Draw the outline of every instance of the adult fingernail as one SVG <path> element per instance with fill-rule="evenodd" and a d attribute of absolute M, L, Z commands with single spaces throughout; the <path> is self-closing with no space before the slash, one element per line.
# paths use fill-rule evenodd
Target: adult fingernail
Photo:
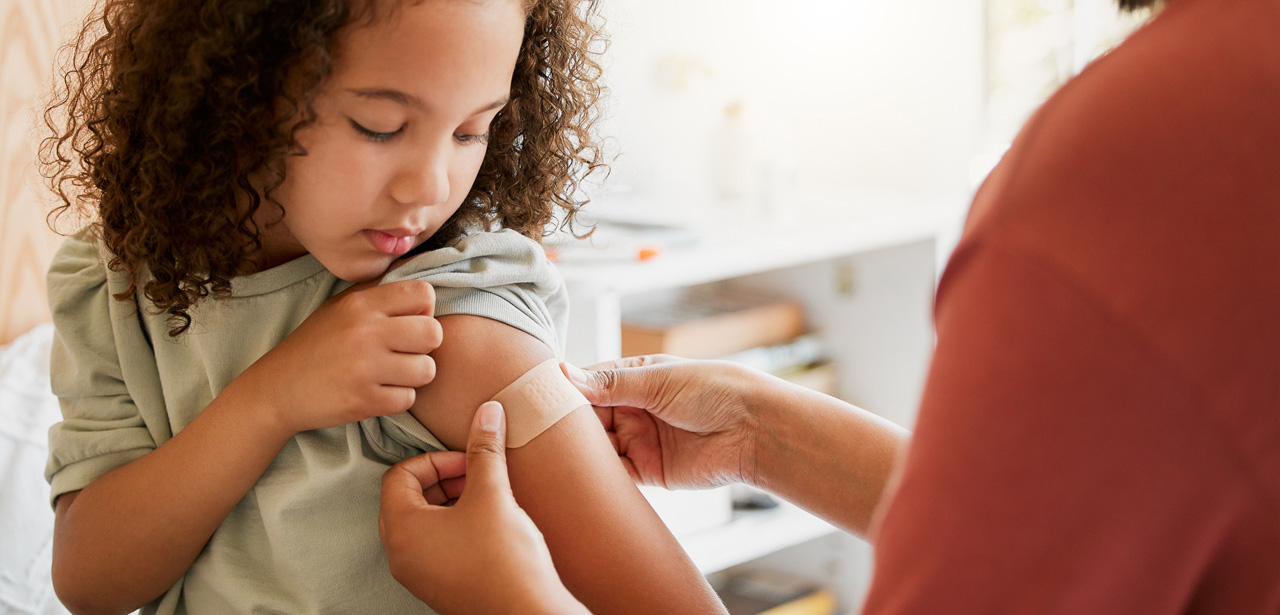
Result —
<path fill-rule="evenodd" d="M 480 417 L 480 426 L 484 431 L 491 432 L 496 432 L 500 425 L 503 411 L 501 405 L 497 402 L 488 402 L 479 407 Z"/>
<path fill-rule="evenodd" d="M 565 362 L 561 364 L 563 367 L 563 371 L 568 379 L 576 384 L 584 386 L 587 385 L 587 377 L 583 371 L 570 363 Z"/>

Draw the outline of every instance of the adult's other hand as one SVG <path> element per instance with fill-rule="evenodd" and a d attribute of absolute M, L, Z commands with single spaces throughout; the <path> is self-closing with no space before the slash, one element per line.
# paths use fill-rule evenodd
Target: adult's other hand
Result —
<path fill-rule="evenodd" d="M 403 461 L 387 471 L 383 479 L 379 531 L 394 578 L 439 613 L 587 613 L 586 609 L 562 586 L 541 533 L 512 497 L 505 457 L 506 426 L 503 408 L 496 402 L 487 402 L 475 413 L 465 453 L 451 452 L 429 453 Z"/>

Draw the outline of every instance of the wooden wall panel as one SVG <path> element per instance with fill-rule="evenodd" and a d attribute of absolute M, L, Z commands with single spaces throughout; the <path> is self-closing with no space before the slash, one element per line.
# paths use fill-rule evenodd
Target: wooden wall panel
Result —
<path fill-rule="evenodd" d="M 49 317 L 45 292 L 45 270 L 61 239 L 46 227 L 45 217 L 52 201 L 36 171 L 34 163 L 37 140 L 42 133 L 36 129 L 39 107 L 51 84 L 54 55 L 61 42 L 72 34 L 91 3 L 85 0 L 0 0 L 0 344 L 4 344 Z"/>

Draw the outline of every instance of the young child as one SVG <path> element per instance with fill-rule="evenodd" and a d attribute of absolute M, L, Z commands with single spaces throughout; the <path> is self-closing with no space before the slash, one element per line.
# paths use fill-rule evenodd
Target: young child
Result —
<path fill-rule="evenodd" d="M 558 205 L 572 215 L 577 178 L 600 164 L 589 134 L 598 70 L 590 54 L 592 9 L 569 0 L 229 0 L 217 2 L 107 0 L 76 41 L 63 84 L 46 117 L 55 132 L 41 152 L 46 174 L 68 210 L 91 218 L 89 230 L 67 239 L 49 272 L 49 294 L 57 329 L 52 378 L 66 419 L 51 430 L 48 472 L 56 514 L 54 578 L 59 597 L 75 612 L 220 613 L 388 613 L 429 612 L 391 578 L 377 537 L 378 489 L 383 471 L 411 455 L 464 443 L 473 410 L 532 367 L 556 355 L 563 333 L 565 289 L 536 242 Z M 632 485 L 589 407 L 584 405 L 508 456 L 513 492 L 543 532 L 565 585 L 589 608 L 601 613 L 716 612 L 723 610 L 704 580 Z M 404 261 L 378 285 L 391 263 Z"/>

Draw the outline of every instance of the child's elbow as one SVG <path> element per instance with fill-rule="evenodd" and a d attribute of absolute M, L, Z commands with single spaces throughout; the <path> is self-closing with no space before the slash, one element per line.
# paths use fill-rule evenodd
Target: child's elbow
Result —
<path fill-rule="evenodd" d="M 124 604 L 111 589 L 115 584 L 109 581 L 105 583 L 95 582 L 95 579 L 102 579 L 102 575 L 85 569 L 85 563 L 91 561 L 91 554 L 84 552 L 83 545 L 79 541 L 59 540 L 59 534 L 55 528 L 54 546 L 51 571 L 53 589 L 60 602 L 74 615 L 124 615 L 137 610 L 142 605 Z"/>
<path fill-rule="evenodd" d="M 66 563 L 67 557 L 60 557 L 55 553 L 52 570 L 53 588 L 58 599 L 72 615 L 124 615 L 137 609 L 126 605 L 112 604 L 105 592 L 97 591 L 85 581 L 85 575 L 77 574 L 73 569 L 74 567 Z"/>
<path fill-rule="evenodd" d="M 55 562 L 53 578 L 53 589 L 58 599 L 67 610 L 74 615 L 92 615 L 103 614 L 112 612 L 93 602 L 91 593 L 78 586 L 74 578 L 68 578 L 68 575 L 58 573 L 59 568 Z"/>

